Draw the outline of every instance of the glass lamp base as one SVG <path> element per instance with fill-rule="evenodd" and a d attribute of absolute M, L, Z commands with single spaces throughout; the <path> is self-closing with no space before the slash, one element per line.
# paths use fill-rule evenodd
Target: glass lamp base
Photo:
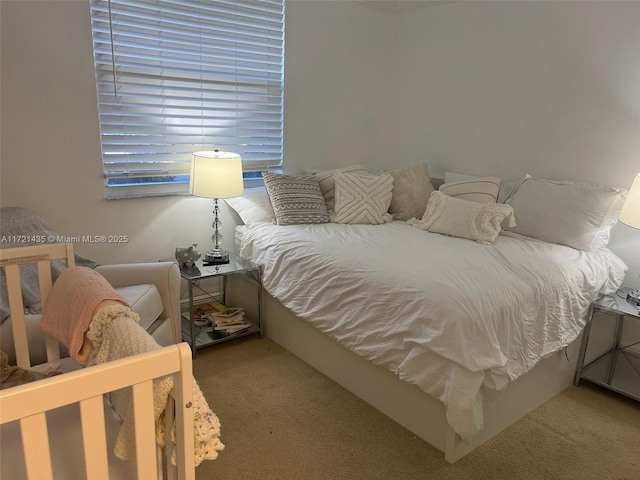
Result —
<path fill-rule="evenodd" d="M 228 252 L 224 251 L 214 252 L 210 251 L 205 254 L 204 261 L 205 264 L 216 265 L 229 263 L 229 256 Z"/>
<path fill-rule="evenodd" d="M 640 289 L 636 289 L 628 292 L 626 300 L 629 303 L 636 306 L 640 306 Z"/>

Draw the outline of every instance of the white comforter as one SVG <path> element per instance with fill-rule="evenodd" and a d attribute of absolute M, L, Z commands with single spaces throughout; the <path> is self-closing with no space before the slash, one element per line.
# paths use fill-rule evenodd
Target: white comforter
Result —
<path fill-rule="evenodd" d="M 482 408 L 483 395 L 506 387 L 507 383 L 529 371 L 539 360 L 571 343 L 583 329 L 589 305 L 601 293 L 611 293 L 622 283 L 627 266 L 608 249 L 592 253 L 514 235 L 500 235 L 494 245 L 483 245 L 473 241 L 426 232 L 400 222 L 382 225 L 346 225 L 334 224 L 283 226 L 257 224 L 247 228 L 242 238 L 241 254 L 264 267 L 264 285 L 268 292 L 297 315 L 359 355 L 396 373 L 402 378 L 444 402 L 449 423 L 462 438 L 469 439 L 483 429 Z"/>

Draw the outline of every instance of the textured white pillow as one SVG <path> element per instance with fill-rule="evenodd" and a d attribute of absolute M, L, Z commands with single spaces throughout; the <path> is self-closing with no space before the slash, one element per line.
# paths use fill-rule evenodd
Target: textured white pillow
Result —
<path fill-rule="evenodd" d="M 391 221 L 392 217 L 388 210 L 391 201 L 394 178 L 388 174 L 376 175 L 357 173 L 344 173 L 340 171 L 335 171 L 335 209 L 330 213 L 331 221 L 335 223 L 358 224 L 381 224 Z"/>
<path fill-rule="evenodd" d="M 477 177 L 477 178 L 458 181 L 449 183 L 445 183 L 440 186 L 439 190 L 448 196 L 481 203 L 496 203 L 501 185 L 501 179 L 496 177 Z"/>
<path fill-rule="evenodd" d="M 415 217 L 422 217 L 426 208 L 429 197 L 434 189 L 428 176 L 428 168 L 426 164 L 418 164 L 401 169 L 392 170 L 387 173 L 393 176 L 394 180 L 391 203 L 390 202 L 389 211 L 395 220 L 408 220 Z"/>
<path fill-rule="evenodd" d="M 510 231 L 549 242 L 568 246 L 579 250 L 592 251 L 607 246 L 611 228 L 617 223 L 618 215 L 625 200 L 627 191 L 623 189 L 591 184 L 567 181 L 554 181 L 527 176 L 517 187 L 505 203 L 513 207 L 517 221 L 517 227 L 510 229 Z"/>
<path fill-rule="evenodd" d="M 515 222 L 512 207 L 503 204 L 475 202 L 448 196 L 439 191 L 434 191 L 431 195 L 427 208 L 421 220 L 411 219 L 407 223 L 421 229 L 436 233 L 473 240 L 483 244 L 495 243 L 498 236 L 501 231 L 503 223 L 507 226 L 515 226 Z"/>
<path fill-rule="evenodd" d="M 328 223 L 329 217 L 325 202 L 320 190 L 317 179 L 313 175 L 297 176 L 264 172 L 262 174 L 269 197 L 271 201 L 278 225 L 286 225 Z"/>
<path fill-rule="evenodd" d="M 276 224 L 276 219 L 275 214 L 265 187 L 257 187 L 244 190 L 243 196 L 225 199 L 225 202 L 238 214 L 245 225 L 256 223 L 269 223 Z"/>
<path fill-rule="evenodd" d="M 354 164 L 354 165 L 338 168 L 338 169 L 315 172 L 313 174 L 318 180 L 322 194 L 325 200 L 328 210 L 334 209 L 335 195 L 335 182 L 334 178 L 335 172 L 352 173 L 362 173 L 366 174 L 367 171 L 363 164 Z"/>

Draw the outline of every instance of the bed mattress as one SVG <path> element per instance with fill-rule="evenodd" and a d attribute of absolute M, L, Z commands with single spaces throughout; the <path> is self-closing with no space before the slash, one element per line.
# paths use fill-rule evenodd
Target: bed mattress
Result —
<path fill-rule="evenodd" d="M 268 292 L 294 313 L 357 354 L 396 373 L 401 378 L 444 402 L 448 422 L 463 439 L 470 439 L 483 429 L 482 403 L 535 366 L 539 360 L 560 350 L 576 339 L 584 326 L 589 306 L 600 294 L 614 292 L 623 281 L 627 266 L 608 249 L 586 252 L 513 234 L 501 234 L 495 244 L 489 245 L 419 230 L 403 222 L 394 222 L 384 225 L 354 225 L 332 224 L 282 226 L 267 224 L 256 224 L 243 228 L 240 254 L 264 267 L 263 283 Z"/>

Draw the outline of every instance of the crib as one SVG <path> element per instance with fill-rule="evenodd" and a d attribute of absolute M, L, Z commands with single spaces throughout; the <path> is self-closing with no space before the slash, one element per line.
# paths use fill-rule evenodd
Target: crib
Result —
<path fill-rule="evenodd" d="M 46 337 L 47 365 L 31 365 L 20 282 L 20 268 L 37 268 L 41 300 L 44 305 L 52 287 L 51 261 L 65 261 L 68 267 L 74 266 L 73 244 L 44 244 L 33 246 L 0 250 L 0 265 L 5 275 L 18 367 L 44 373 L 47 366 L 56 365 L 62 373 L 32 382 L 0 390 L 0 438 L 1 478 L 46 480 L 51 479 L 87 478 L 92 480 L 136 478 L 145 480 L 154 478 L 186 480 L 195 478 L 194 453 L 194 420 L 191 408 L 193 399 L 192 357 L 190 347 L 185 343 L 165 347 L 96 366 L 81 369 L 68 358 L 60 359 L 60 350 L 57 339 Z M 125 461 L 117 459 L 111 450 L 121 422 L 109 404 L 108 393 L 131 387 L 135 436 L 135 458 Z M 164 412 L 165 432 L 175 432 L 175 440 L 168 434 L 163 446 L 158 446 L 153 408 L 153 380 L 167 375 L 173 375 L 174 386 Z"/>

